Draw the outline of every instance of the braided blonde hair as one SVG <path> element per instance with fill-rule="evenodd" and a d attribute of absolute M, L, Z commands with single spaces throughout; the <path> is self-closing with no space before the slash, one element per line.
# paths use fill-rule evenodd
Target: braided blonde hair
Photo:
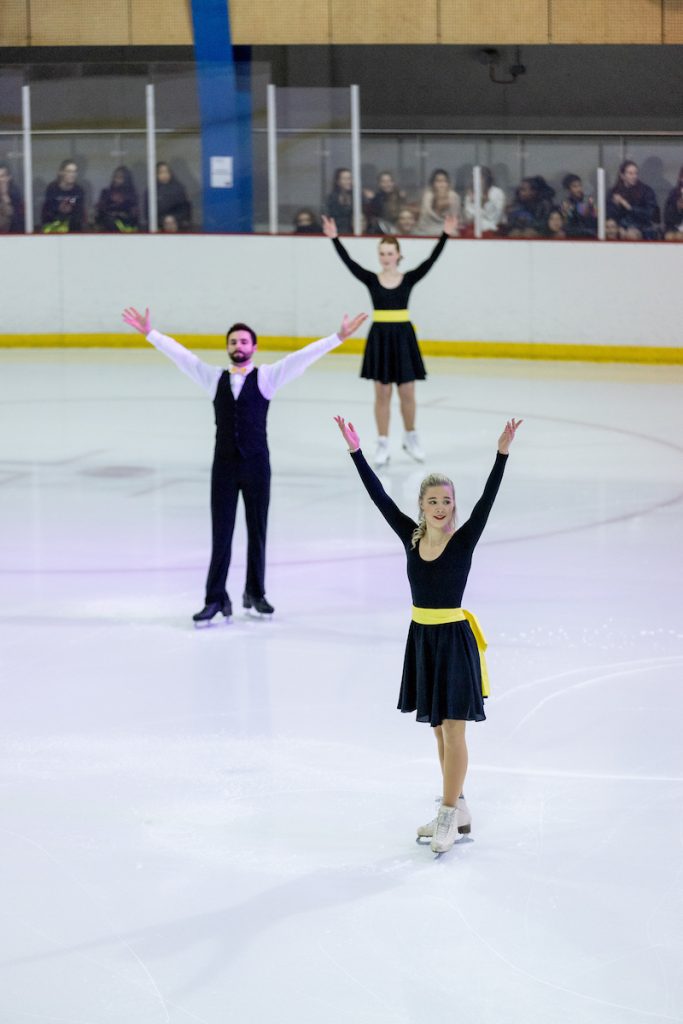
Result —
<path fill-rule="evenodd" d="M 451 479 L 442 474 L 436 473 L 432 473 L 423 479 L 420 486 L 418 501 L 418 524 L 413 533 L 411 539 L 411 549 L 415 548 L 426 532 L 426 521 L 421 505 L 423 499 L 427 489 L 437 486 L 446 486 L 450 488 L 453 496 L 453 517 L 452 524 L 454 530 L 457 517 L 457 511 L 455 503 L 455 492 L 454 485 Z"/>

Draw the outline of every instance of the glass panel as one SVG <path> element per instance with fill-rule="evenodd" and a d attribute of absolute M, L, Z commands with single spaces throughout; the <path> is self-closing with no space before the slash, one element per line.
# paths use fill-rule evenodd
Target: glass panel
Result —
<path fill-rule="evenodd" d="M 23 80 L 22 72 L 11 69 L 0 69 L 0 164 L 6 164 L 9 174 L 7 183 L 10 199 L 9 203 L 0 214 L 0 233 L 23 233 L 24 228 L 23 215 L 23 163 L 22 108 L 21 88 Z"/>
<path fill-rule="evenodd" d="M 200 117 L 194 68 L 182 66 L 175 68 L 165 68 L 154 76 L 157 163 L 167 163 L 173 177 L 171 182 L 157 182 L 158 194 L 158 229 L 162 233 L 169 225 L 164 223 L 164 216 L 170 215 L 181 230 L 201 231 L 202 220 L 201 139 Z M 188 211 L 182 195 L 191 206 Z"/>
<path fill-rule="evenodd" d="M 34 212 L 37 228 L 69 226 L 68 230 L 114 228 L 114 223 L 130 228 L 138 225 L 146 178 L 145 105 L 145 75 L 140 73 L 112 74 L 94 65 L 37 65 L 32 69 L 31 96 L 33 139 Z M 114 168 L 124 166 L 131 172 L 137 205 L 127 196 L 121 206 L 109 207 L 106 215 L 97 205 L 103 191 L 111 185 Z M 67 200 L 57 197 L 46 206 L 46 193 L 51 184 L 57 189 L 58 169 L 65 160 L 73 162 L 77 169 L 76 187 L 67 189 Z M 74 198 L 80 188 L 84 197 L 84 212 Z M 71 201 L 72 215 L 66 215 Z"/>
<path fill-rule="evenodd" d="M 350 89 L 283 88 L 276 91 L 278 142 L 278 221 L 280 231 L 293 232 L 296 213 L 303 209 L 311 210 L 317 218 L 322 211 L 336 216 L 341 233 L 351 233 L 351 208 L 348 191 L 350 175 L 341 182 L 342 187 L 335 196 L 334 180 L 338 170 L 351 168 Z"/>

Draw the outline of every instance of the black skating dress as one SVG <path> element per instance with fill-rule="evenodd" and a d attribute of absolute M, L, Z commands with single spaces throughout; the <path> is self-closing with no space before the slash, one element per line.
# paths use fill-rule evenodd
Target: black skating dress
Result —
<path fill-rule="evenodd" d="M 409 319 L 402 322 L 373 322 L 368 334 L 360 376 L 364 378 L 380 381 L 385 384 L 392 383 L 400 384 L 425 379 L 426 375 L 414 328 Z M 368 288 L 375 310 L 406 310 L 411 290 L 429 271 L 440 255 L 449 236 L 443 233 L 428 259 L 412 270 L 405 273 L 399 287 L 389 289 L 382 286 L 376 273 L 370 272 L 353 261 L 338 238 L 332 240 L 338 254 L 351 273 Z"/>
<path fill-rule="evenodd" d="M 424 625 L 411 620 L 405 653 L 398 709 L 406 713 L 416 711 L 417 720 L 437 727 L 445 719 L 485 721 L 479 650 L 470 623 L 464 620 L 436 625 Z M 469 519 L 454 533 L 441 554 L 432 561 L 422 560 L 417 546 L 413 549 L 410 542 L 417 524 L 399 509 L 386 492 L 359 449 L 350 455 L 371 498 L 403 544 L 407 558 L 407 571 L 414 607 L 433 609 L 460 609 L 474 549 L 482 534 L 500 485 L 508 455 L 498 453 L 482 495 L 476 504 Z"/>

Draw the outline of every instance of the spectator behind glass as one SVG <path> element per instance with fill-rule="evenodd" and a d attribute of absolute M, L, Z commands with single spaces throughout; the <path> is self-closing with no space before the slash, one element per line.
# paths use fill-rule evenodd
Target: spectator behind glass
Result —
<path fill-rule="evenodd" d="M 615 219 L 619 225 L 621 238 L 627 240 L 652 240 L 659 237 L 659 227 L 660 214 L 653 189 L 639 180 L 638 166 L 632 160 L 626 160 L 620 166 L 617 180 L 607 199 L 607 217 Z"/>
<path fill-rule="evenodd" d="M 160 229 L 165 216 L 169 214 L 175 217 L 179 231 L 189 230 L 191 223 L 191 205 L 184 187 L 175 177 L 168 163 L 161 161 L 156 164 L 157 222 Z M 145 208 L 147 221 L 149 224 L 149 196 L 147 191 L 145 198 Z"/>
<path fill-rule="evenodd" d="M 605 240 L 621 240 L 620 228 L 618 222 L 612 218 L 607 218 L 605 221 Z"/>
<path fill-rule="evenodd" d="M 505 219 L 505 207 L 506 203 L 504 191 L 494 184 L 492 173 L 488 167 L 481 167 L 481 186 L 482 190 L 481 201 L 481 229 L 484 236 L 490 236 L 498 233 L 501 225 Z M 472 178 L 465 196 L 464 211 L 464 220 L 469 229 L 462 233 L 472 236 L 476 210 L 474 195 L 474 183 Z"/>
<path fill-rule="evenodd" d="M 20 192 L 14 183 L 8 165 L 0 162 L 0 234 L 19 233 L 24 233 L 24 212 L 23 203 Z"/>
<path fill-rule="evenodd" d="M 683 167 L 680 168 L 676 186 L 672 189 L 667 198 L 664 211 L 665 239 L 669 241 L 683 242 Z"/>
<path fill-rule="evenodd" d="M 417 220 L 413 210 L 408 207 L 402 207 L 399 211 L 396 224 L 399 235 L 410 235 L 415 233 Z"/>
<path fill-rule="evenodd" d="M 136 232 L 139 227 L 139 216 L 138 197 L 130 170 L 124 166 L 119 166 L 114 170 L 109 188 L 102 189 L 95 211 L 95 225 L 101 232 L 116 233 L 127 233 Z"/>
<path fill-rule="evenodd" d="M 85 225 L 85 198 L 83 190 L 77 182 L 78 167 L 75 161 L 67 159 L 60 164 L 57 178 L 47 186 L 41 216 L 42 233 L 82 232 Z"/>
<path fill-rule="evenodd" d="M 328 195 L 325 206 L 326 215 L 335 220 L 338 232 L 342 234 L 351 234 L 353 230 L 353 209 L 352 178 L 351 171 L 347 168 L 338 168 L 335 172 L 332 192 Z"/>
<path fill-rule="evenodd" d="M 515 238 L 538 238 L 545 234 L 549 215 L 553 207 L 554 191 L 541 175 L 523 178 L 516 191 L 515 198 L 508 210 L 507 218 L 508 222 L 508 237 Z"/>
<path fill-rule="evenodd" d="M 422 196 L 416 233 L 423 235 L 440 235 L 443 230 L 445 218 L 450 215 L 460 219 L 461 207 L 460 197 L 451 187 L 449 175 L 444 169 L 438 168 L 433 171 L 429 181 L 429 187 L 425 189 Z"/>
<path fill-rule="evenodd" d="M 317 235 L 322 234 L 322 228 L 314 212 L 308 208 L 302 208 L 296 212 L 293 223 L 295 234 L 302 234 Z"/>
<path fill-rule="evenodd" d="M 370 199 L 366 207 L 366 212 L 368 220 L 368 231 L 383 235 L 392 233 L 398 227 L 398 217 L 402 206 L 405 202 L 405 193 L 401 191 L 396 184 L 392 174 L 387 171 L 382 171 L 377 178 L 377 189 Z"/>
<path fill-rule="evenodd" d="M 565 218 L 562 211 L 558 208 L 554 208 L 549 213 L 544 234 L 547 239 L 554 239 L 563 240 L 567 238 Z"/>
<path fill-rule="evenodd" d="M 570 173 L 565 176 L 562 182 L 562 186 L 565 190 L 566 196 L 561 205 L 562 211 L 566 219 L 566 228 L 567 236 L 571 238 L 597 238 L 597 214 L 592 197 L 586 195 L 583 188 L 582 180 L 578 175 Z"/>
<path fill-rule="evenodd" d="M 180 233 L 180 227 L 177 219 L 174 214 L 166 213 L 158 226 L 160 231 L 163 233 Z"/>

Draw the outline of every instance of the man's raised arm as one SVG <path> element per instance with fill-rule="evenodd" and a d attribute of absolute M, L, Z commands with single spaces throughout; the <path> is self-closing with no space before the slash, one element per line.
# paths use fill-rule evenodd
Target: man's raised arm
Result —
<path fill-rule="evenodd" d="M 125 310 L 122 315 L 122 319 L 135 330 L 144 335 L 151 344 L 174 362 L 179 369 L 188 376 L 204 390 L 212 400 L 215 396 L 219 378 L 223 371 L 218 367 L 206 363 L 201 360 L 193 353 L 173 339 L 152 328 L 151 323 L 150 311 L 146 308 L 144 316 L 132 307 Z"/>
<path fill-rule="evenodd" d="M 351 319 L 345 314 L 341 326 L 336 334 L 316 341 L 272 364 L 266 364 L 259 367 L 258 374 L 259 388 L 266 399 L 271 399 L 279 388 L 299 376 L 314 362 L 349 338 L 362 324 L 367 318 L 367 314 L 361 313 Z"/>

